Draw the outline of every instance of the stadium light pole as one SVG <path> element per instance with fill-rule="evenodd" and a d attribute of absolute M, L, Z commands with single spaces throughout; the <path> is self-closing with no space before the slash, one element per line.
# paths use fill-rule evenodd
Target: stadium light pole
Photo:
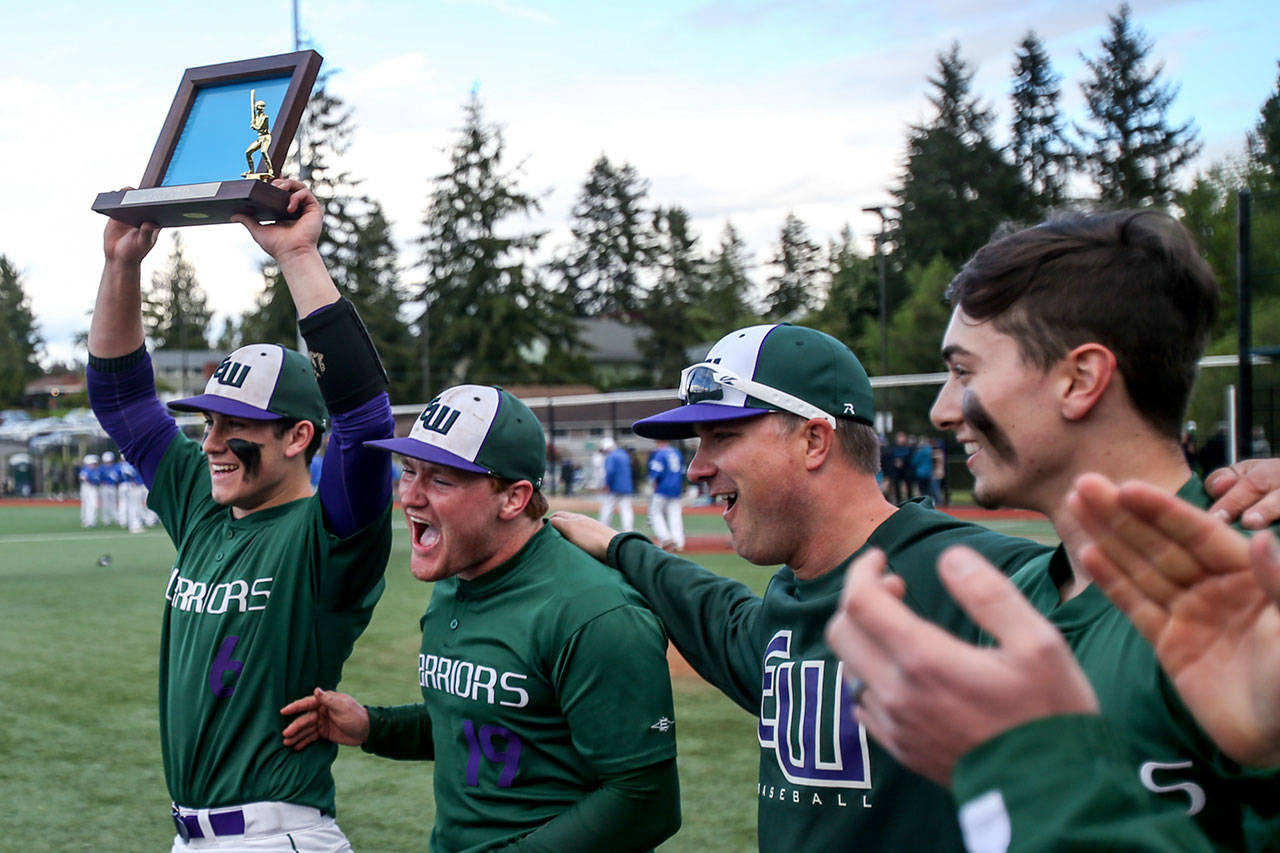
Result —
<path fill-rule="evenodd" d="M 885 262 L 883 247 L 887 234 L 887 219 L 884 206 L 868 206 L 862 208 L 862 212 L 873 214 L 880 218 L 880 230 L 873 238 L 875 254 L 877 259 L 879 294 L 879 317 L 881 337 L 881 363 L 880 376 L 888 376 L 887 355 L 887 315 Z"/>

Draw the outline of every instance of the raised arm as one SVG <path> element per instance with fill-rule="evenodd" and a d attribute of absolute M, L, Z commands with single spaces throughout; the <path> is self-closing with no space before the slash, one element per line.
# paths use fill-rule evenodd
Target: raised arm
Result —
<path fill-rule="evenodd" d="M 323 467 L 319 492 L 329 530 L 342 537 L 350 536 L 380 516 L 391 499 L 390 454 L 364 449 L 363 441 L 392 437 L 394 425 L 386 392 L 387 378 L 370 337 L 351 304 L 342 298 L 318 251 L 317 242 L 323 223 L 323 209 L 310 191 L 298 181 L 277 179 L 272 184 L 291 193 L 288 210 L 299 213 L 298 218 L 264 225 L 244 216 L 233 217 L 278 264 L 291 294 L 327 406 L 333 418 L 333 430 Z"/>
<path fill-rule="evenodd" d="M 264 225 L 240 213 L 231 219 L 242 224 L 261 248 L 276 261 L 289 289 L 299 317 L 306 317 L 321 308 L 338 301 L 340 294 L 328 272 L 317 248 L 317 242 L 323 226 L 323 209 L 309 189 L 299 181 L 277 178 L 271 185 L 291 192 L 287 210 L 298 217 Z"/>
<path fill-rule="evenodd" d="M 99 421 L 129 461 L 137 468 L 149 487 L 163 454 L 178 430 L 156 396 L 153 373 L 145 351 L 141 309 L 141 262 L 156 242 L 160 228 L 148 223 L 137 228 L 116 220 L 109 220 L 104 231 L 104 266 L 89 332 L 89 361 L 86 374 L 90 403 Z"/>
<path fill-rule="evenodd" d="M 115 358 L 132 354 L 144 345 L 144 339 L 141 310 L 141 262 L 155 244 L 160 230 L 158 226 L 148 223 L 135 227 L 117 220 L 109 219 L 104 232 L 104 266 L 90 326 L 88 344 L 89 353 L 100 358 Z"/>

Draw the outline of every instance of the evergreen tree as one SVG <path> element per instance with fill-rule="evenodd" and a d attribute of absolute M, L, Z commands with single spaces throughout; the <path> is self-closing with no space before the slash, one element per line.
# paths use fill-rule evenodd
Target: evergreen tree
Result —
<path fill-rule="evenodd" d="M 203 350 L 208 348 L 209 326 L 212 314 L 208 306 L 206 296 L 199 284 L 194 267 L 185 257 L 180 232 L 174 231 L 172 249 L 162 269 L 153 273 L 149 287 L 143 293 L 142 317 L 146 335 L 156 350 Z"/>
<path fill-rule="evenodd" d="M 654 238 L 646 205 L 648 184 L 629 163 L 615 168 L 603 153 L 594 164 L 572 210 L 573 220 L 570 229 L 574 239 L 566 254 L 553 265 L 563 287 L 579 314 L 586 316 L 600 315 L 621 318 L 633 316 L 644 302 L 643 270 L 647 267 Z"/>
<path fill-rule="evenodd" d="M 368 210 L 361 215 L 352 243 L 355 249 L 343 265 L 343 290 L 346 296 L 355 303 L 376 347 L 389 378 L 389 392 L 392 400 L 408 400 L 416 398 L 422 390 L 418 370 L 417 343 L 409 324 L 401 316 L 406 299 L 398 270 L 398 257 L 390 232 L 390 227 L 380 205 L 369 201 Z"/>
<path fill-rule="evenodd" d="M 21 405 L 26 384 L 41 375 L 39 356 L 44 342 L 38 331 L 36 321 L 22 283 L 20 273 L 7 256 L 0 254 L 0 405 L 11 406 Z"/>
<path fill-rule="evenodd" d="M 1033 30 L 1024 37 L 1015 53 L 1014 84 L 1011 98 L 1013 114 L 1010 150 L 1014 164 L 1042 210 L 1059 206 L 1066 198 L 1066 187 L 1075 150 L 1066 137 L 1058 104 L 1061 93 L 1059 76 L 1053 72 L 1048 55 Z"/>
<path fill-rule="evenodd" d="M 755 316 L 750 303 L 755 286 L 750 277 L 751 259 L 748 247 L 732 223 L 726 223 L 718 248 L 713 254 L 708 265 L 706 286 L 703 303 L 709 323 L 708 337 L 715 338 L 754 321 Z"/>
<path fill-rule="evenodd" d="M 284 279 L 274 261 L 268 260 L 261 265 L 265 286 L 255 297 L 254 305 L 241 317 L 240 336 L 243 343 L 273 343 L 292 348 L 299 346 L 296 310 Z"/>
<path fill-rule="evenodd" d="M 459 382 L 498 383 L 543 382 L 554 379 L 571 359 L 576 329 L 571 317 L 554 310 L 554 300 L 530 261 L 543 235 L 536 232 L 510 233 L 509 221 L 540 209 L 537 198 L 518 189 L 515 175 L 504 170 L 505 145 L 501 127 L 485 122 L 480 101 L 474 92 L 464 108 L 464 124 L 449 154 L 449 170 L 436 177 L 422 222 L 420 267 L 425 275 L 422 291 L 425 308 L 419 320 L 424 395 Z"/>
<path fill-rule="evenodd" d="M 810 324 L 851 345 L 870 328 L 878 331 L 879 304 L 878 275 L 874 259 L 860 255 L 856 247 L 856 238 L 851 227 L 846 223 L 837 239 L 829 242 L 827 248 L 826 272 L 829 278 L 828 297 L 825 305 L 808 320 Z M 879 351 L 878 343 L 875 347 L 861 354 L 868 358 Z M 868 368 L 880 369 L 878 358 L 868 363 Z"/>
<path fill-rule="evenodd" d="M 905 284 L 910 294 L 889 321 L 887 337 L 891 344 L 888 353 L 889 375 L 935 372 L 943 369 L 938 346 L 952 312 L 944 297 L 946 287 L 954 275 L 955 268 L 942 257 L 936 257 L 927 265 L 912 264 L 904 272 Z M 935 387 L 916 386 L 903 388 L 894 388 L 890 394 L 877 393 L 877 409 L 891 410 L 894 414 L 895 428 L 916 433 L 928 432 L 931 428 L 927 414 L 938 391 Z M 868 340 L 872 334 L 864 334 L 863 344 L 854 351 L 865 356 L 878 351 L 878 328 L 874 333 L 876 341 L 874 350 Z"/>
<path fill-rule="evenodd" d="M 323 80 L 311 98 L 301 127 L 299 153 L 290 159 L 291 171 L 302 176 L 324 211 L 324 220 L 317 247 L 336 286 L 356 307 L 371 332 L 392 382 L 392 393 L 418 392 L 417 360 L 410 329 L 399 319 L 405 297 L 396 266 L 397 254 L 381 204 L 360 191 L 360 181 L 337 165 L 348 151 L 355 131 L 354 111 L 327 88 Z M 294 303 L 274 261 L 268 258 L 262 265 L 264 288 L 258 295 L 254 308 L 243 318 L 242 331 L 245 340 L 275 342 L 291 347 L 299 346 Z"/>
<path fill-rule="evenodd" d="M 765 297 L 767 317 L 777 321 L 798 319 L 821 305 L 824 301 L 821 276 L 823 265 L 820 247 L 809 239 L 807 227 L 802 220 L 793 213 L 788 213 L 781 230 L 777 250 L 770 262 L 778 271 L 767 279 L 768 290 Z"/>
<path fill-rule="evenodd" d="M 927 98 L 937 112 L 927 124 L 912 126 L 908 139 L 906 167 L 895 193 L 897 215 L 892 236 L 902 266 L 929 263 L 937 255 L 957 267 L 988 240 L 997 227 L 1006 221 L 1033 218 L 1036 210 L 1031 196 L 1016 167 L 1007 161 L 990 137 L 994 115 L 971 94 L 972 71 L 959 55 L 959 45 L 954 43 L 949 53 L 938 56 L 938 76 L 927 78 L 935 91 Z"/>
<path fill-rule="evenodd" d="M 1202 147 L 1191 120 L 1172 128 L 1166 116 L 1178 90 L 1160 82 L 1163 62 L 1148 72 L 1146 65 L 1153 42 L 1131 22 L 1129 4 L 1123 3 L 1117 14 L 1109 15 L 1110 33 L 1101 43 L 1102 53 L 1097 59 L 1083 58 L 1093 77 L 1081 85 L 1091 126 L 1077 129 L 1086 142 L 1085 163 L 1103 202 L 1119 206 L 1166 205 L 1173 199 L 1175 174 L 1198 154 Z"/>
<path fill-rule="evenodd" d="M 685 348 L 704 339 L 710 323 L 705 300 L 709 266 L 697 249 L 697 237 L 690 228 L 687 212 L 679 206 L 655 211 L 654 217 L 654 262 L 657 280 L 645 299 L 643 320 L 649 334 L 641 340 L 640 347 L 652 370 L 654 383 L 660 387 L 674 386 L 678 381 L 681 370 L 688 364 Z"/>
<path fill-rule="evenodd" d="M 1249 150 L 1251 158 L 1270 173 L 1273 178 L 1280 179 L 1280 80 L 1276 89 L 1263 104 L 1258 121 L 1248 137 Z"/>
<path fill-rule="evenodd" d="M 224 320 L 223 327 L 214 344 L 215 351 L 226 354 L 233 351 L 242 345 L 241 329 L 235 317 L 228 315 Z"/>

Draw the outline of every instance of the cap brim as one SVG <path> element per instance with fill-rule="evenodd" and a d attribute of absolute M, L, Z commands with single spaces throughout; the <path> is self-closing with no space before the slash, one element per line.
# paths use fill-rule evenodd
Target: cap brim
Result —
<path fill-rule="evenodd" d="M 684 439 L 696 437 L 694 424 L 747 418 L 767 413 L 772 410 L 764 408 L 729 406 L 706 402 L 701 402 L 682 406 L 639 420 L 633 424 L 632 429 L 639 436 L 652 439 Z"/>
<path fill-rule="evenodd" d="M 212 412 L 228 416 L 254 420 L 280 420 L 281 416 L 236 400 L 212 394 L 203 394 L 193 397 L 180 399 L 167 403 L 168 408 L 178 411 L 191 412 Z"/>
<path fill-rule="evenodd" d="M 365 441 L 364 446 L 401 454 L 404 456 L 470 472 L 490 474 L 489 470 L 439 447 L 407 437 Z"/>

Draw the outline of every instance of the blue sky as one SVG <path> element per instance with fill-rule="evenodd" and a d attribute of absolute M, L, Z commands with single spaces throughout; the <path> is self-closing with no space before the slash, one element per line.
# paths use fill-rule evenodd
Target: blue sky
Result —
<path fill-rule="evenodd" d="M 595 157 L 630 163 L 651 183 L 651 201 L 688 207 L 705 245 L 715 245 L 727 219 L 743 231 L 759 264 L 767 260 L 786 213 L 796 212 L 823 243 L 848 223 L 864 238 L 879 226 L 861 207 L 885 202 L 901 164 L 906 129 L 928 115 L 926 78 L 953 40 L 976 71 L 974 88 L 999 114 L 1003 132 L 1013 48 L 1034 27 L 1064 80 L 1064 108 L 1078 118 L 1084 54 L 1094 56 L 1116 3 L 1007 0 L 876 3 L 833 0 L 667 0 L 627 3 L 514 0 L 300 0 L 303 34 L 325 58 L 332 90 L 355 108 L 358 127 L 345 167 L 386 206 L 407 264 L 432 176 L 440 171 L 469 92 L 477 86 L 488 117 L 505 125 L 510 165 L 523 162 L 522 189 L 542 195 L 543 211 L 529 226 L 548 229 L 547 251 L 562 243 L 569 209 Z M 0 145 L 8 202 L 0 207 L 0 249 L 21 271 L 52 356 L 73 357 L 72 337 L 86 326 L 101 265 L 101 217 L 88 209 L 96 193 L 138 181 L 184 68 L 292 50 L 291 4 L 285 0 L 199 4 L 139 0 L 127 5 L 53 1 L 7 5 L 0 37 Z M 1206 144 L 1199 166 L 1239 151 L 1263 101 L 1276 88 L 1280 25 L 1271 5 L 1258 0 L 1136 0 L 1132 17 L 1152 40 L 1166 80 L 1181 87 L 1170 118 L 1194 118 Z M 184 241 L 218 319 L 249 307 L 259 286 L 257 249 L 237 225 L 184 229 Z M 145 281 L 170 251 L 164 236 L 144 267 Z"/>

